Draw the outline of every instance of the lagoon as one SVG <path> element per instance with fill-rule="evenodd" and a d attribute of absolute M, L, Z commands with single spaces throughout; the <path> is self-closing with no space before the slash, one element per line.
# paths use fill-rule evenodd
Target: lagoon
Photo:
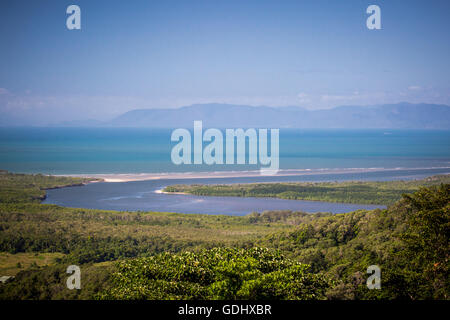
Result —
<path fill-rule="evenodd" d="M 245 215 L 254 211 L 261 212 L 265 210 L 286 210 L 301 211 L 310 213 L 319 212 L 345 213 L 360 209 L 367 209 L 384 208 L 384 206 L 376 205 L 336 203 L 317 201 L 289 200 L 269 198 L 216 197 L 174 194 L 166 194 L 157 192 L 166 186 L 174 184 L 219 184 L 240 183 L 302 181 L 345 181 L 354 180 L 381 181 L 401 179 L 417 179 L 436 174 L 448 172 L 448 169 L 426 169 L 416 170 L 408 169 L 371 172 L 314 174 L 291 176 L 242 177 L 226 178 L 180 179 L 165 179 L 122 182 L 99 182 L 82 186 L 48 190 L 47 197 L 43 203 L 48 204 L 55 204 L 68 207 L 128 211 L 148 211 L 207 214 Z"/>

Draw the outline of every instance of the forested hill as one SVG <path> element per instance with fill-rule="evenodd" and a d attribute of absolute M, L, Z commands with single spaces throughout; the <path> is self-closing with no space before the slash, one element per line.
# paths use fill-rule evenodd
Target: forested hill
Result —
<path fill-rule="evenodd" d="M 14 279 L 0 285 L 0 299 L 283 299 L 449 299 L 450 207 L 450 184 L 441 184 L 419 189 L 414 193 L 406 195 L 387 209 L 366 210 L 334 215 L 325 213 L 313 214 L 285 211 L 254 213 L 244 217 L 180 214 L 149 212 L 123 212 L 70 208 L 40 204 L 36 196 L 46 187 L 81 182 L 67 177 L 65 181 L 55 177 L 3 174 L 0 191 L 0 275 L 15 275 Z M 80 265 L 83 280 L 82 290 L 68 290 L 65 284 L 67 278 L 66 267 L 72 264 Z M 371 290 L 366 287 L 367 267 L 377 265 L 381 270 L 381 290 Z"/>

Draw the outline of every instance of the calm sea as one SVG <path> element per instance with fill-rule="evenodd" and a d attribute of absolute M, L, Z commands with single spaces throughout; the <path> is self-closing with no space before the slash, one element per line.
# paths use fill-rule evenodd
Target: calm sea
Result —
<path fill-rule="evenodd" d="M 0 168 L 14 172 L 58 174 L 107 173 L 155 173 L 189 171 L 256 170 L 259 166 L 249 165 L 212 165 L 185 165 L 177 166 L 171 163 L 170 155 L 171 149 L 175 144 L 170 141 L 171 130 L 118 128 L 0 128 Z M 280 129 L 280 169 L 356 168 L 450 168 L 450 131 L 402 130 L 306 130 Z"/>
<path fill-rule="evenodd" d="M 169 184 L 182 183 L 232 183 L 290 181 L 324 181 L 412 179 L 450 172 L 450 131 L 359 130 L 281 130 L 280 131 L 280 169 L 310 169 L 309 174 L 296 176 L 219 178 L 209 179 L 155 180 L 115 183 L 96 183 L 85 186 L 50 190 L 44 203 L 50 203 L 73 207 L 121 210 L 141 210 L 192 213 L 242 215 L 255 211 L 288 209 L 309 212 L 328 212 L 339 213 L 362 209 L 370 209 L 381 206 L 273 199 L 222 197 L 201 197 L 186 195 L 167 195 L 154 192 Z M 257 170 L 258 166 L 214 166 L 172 165 L 170 157 L 171 149 L 175 143 L 170 142 L 171 130 L 98 128 L 0 128 L 0 168 L 14 172 L 60 174 L 129 173 L 152 173 L 235 170 Z M 342 173 L 318 169 L 326 168 L 382 168 L 386 170 L 366 172 L 357 171 Z"/>

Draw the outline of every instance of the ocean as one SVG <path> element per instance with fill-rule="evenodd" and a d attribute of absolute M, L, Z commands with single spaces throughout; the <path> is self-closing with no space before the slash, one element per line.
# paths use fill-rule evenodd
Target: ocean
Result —
<path fill-rule="evenodd" d="M 54 174 L 149 173 L 256 170 L 260 167 L 256 165 L 173 165 L 170 156 L 172 147 L 177 143 L 169 141 L 172 130 L 135 128 L 39 128 L 0 128 L 0 169 L 16 172 Z M 313 169 L 360 168 L 408 169 L 450 168 L 450 131 L 415 130 L 312 130 L 280 129 L 280 169 Z"/>
<path fill-rule="evenodd" d="M 363 209 L 380 208 L 384 206 L 273 199 L 226 197 L 201 197 L 189 195 L 168 195 L 155 192 L 170 184 L 183 183 L 237 183 L 291 181 L 328 181 L 367 180 L 378 181 L 422 178 L 433 175 L 450 173 L 450 131 L 402 130 L 304 130 L 280 129 L 280 176 L 245 176 L 214 178 L 212 172 L 231 171 L 252 171 L 260 168 L 255 165 L 173 165 L 170 156 L 172 147 L 176 144 L 170 140 L 172 130 L 131 128 L 0 128 L 0 169 L 13 172 L 55 174 L 106 174 L 198 172 L 211 172 L 211 178 L 164 179 L 110 183 L 93 183 L 85 186 L 48 190 L 45 203 L 73 207 L 130 211 L 142 210 L 187 213 L 244 215 L 253 211 L 276 210 L 295 210 L 307 212 L 325 212 L 340 213 Z M 290 170 L 300 174 L 282 176 Z"/>

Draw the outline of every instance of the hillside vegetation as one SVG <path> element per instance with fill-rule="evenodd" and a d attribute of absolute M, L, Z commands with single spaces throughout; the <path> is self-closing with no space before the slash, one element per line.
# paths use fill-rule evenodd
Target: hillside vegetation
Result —
<path fill-rule="evenodd" d="M 0 200 L 0 270 L 7 275 L 17 275 L 14 279 L 0 285 L 0 299 L 272 299 L 449 299 L 449 284 L 450 186 L 437 178 L 426 180 L 435 185 L 418 188 L 417 192 L 406 195 L 385 210 L 360 211 L 334 215 L 327 213 L 313 214 L 285 211 L 270 211 L 242 217 L 145 212 L 123 212 L 70 208 L 40 204 L 38 198 L 45 188 L 83 183 L 78 179 L 3 173 Z M 78 264 L 82 271 L 82 290 L 68 290 L 65 284 L 67 278 L 66 269 L 69 264 Z M 381 290 L 369 290 L 366 285 L 367 269 L 371 265 L 377 265 L 382 269 Z"/>
<path fill-rule="evenodd" d="M 99 297 L 106 299 L 216 299 L 289 299 L 294 300 L 323 299 L 330 282 L 322 275 L 309 272 L 309 266 L 286 258 L 276 252 L 261 248 L 241 249 L 215 248 L 210 250 L 202 250 L 196 253 L 186 252 L 175 254 L 162 253 L 152 257 L 135 259 L 120 262 L 117 267 L 117 271 L 113 274 L 113 286 Z"/>
<path fill-rule="evenodd" d="M 0 170 L 0 203 L 3 204 L 5 203 L 32 202 L 38 203 L 45 198 L 46 193 L 45 190 L 52 188 L 58 188 L 66 186 L 80 186 L 91 181 L 95 181 L 99 179 L 74 178 L 72 177 L 51 176 L 39 174 L 34 175 L 22 174 L 13 174 L 3 170 Z"/>
<path fill-rule="evenodd" d="M 186 249 L 208 248 L 219 246 L 243 244 L 275 231 L 293 227 L 282 219 L 270 224 L 263 220 L 257 222 L 247 217 L 236 217 L 221 215 L 182 214 L 157 212 L 124 212 L 70 208 L 55 205 L 39 204 L 35 197 L 45 193 L 45 188 L 82 183 L 86 181 L 75 178 L 65 178 L 36 175 L 22 175 L 3 173 L 2 187 L 0 187 L 5 196 L 0 196 L 0 251 L 12 253 L 29 252 L 59 252 L 65 254 L 65 259 L 78 263 L 111 261 L 119 258 L 134 257 L 168 251 L 177 252 Z M 290 222 L 298 221 L 311 218 L 310 216 L 302 213 L 291 214 Z M 271 215 L 265 212 L 265 216 Z"/>

